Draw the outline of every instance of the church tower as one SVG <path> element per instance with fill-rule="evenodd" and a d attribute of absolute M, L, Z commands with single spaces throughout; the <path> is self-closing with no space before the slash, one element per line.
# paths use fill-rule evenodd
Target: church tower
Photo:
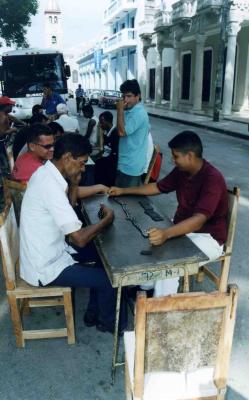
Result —
<path fill-rule="evenodd" d="M 55 49 L 62 50 L 62 34 L 61 15 L 61 11 L 59 6 L 56 0 L 48 0 L 47 5 L 44 11 L 45 19 L 45 44 L 46 48 L 50 48 Z"/>

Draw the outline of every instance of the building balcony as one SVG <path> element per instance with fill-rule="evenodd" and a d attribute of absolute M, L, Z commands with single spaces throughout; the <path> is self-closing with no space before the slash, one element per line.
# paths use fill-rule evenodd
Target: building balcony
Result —
<path fill-rule="evenodd" d="M 197 7 L 197 0 L 180 0 L 172 5 L 172 23 L 175 23 L 182 19 L 191 18 L 195 15 Z"/>
<path fill-rule="evenodd" d="M 129 47 L 132 47 L 137 45 L 137 30 L 133 29 L 124 29 L 120 31 L 104 40 L 103 51 L 104 54 L 110 53 L 119 50 Z"/>
<path fill-rule="evenodd" d="M 164 27 L 172 25 L 172 12 L 170 11 L 166 11 L 160 10 L 155 14 L 154 21 L 155 21 L 154 25 L 154 29 L 156 30 L 160 28 L 160 27 Z"/>
<path fill-rule="evenodd" d="M 223 0 L 198 0 L 197 5 L 197 11 L 198 13 L 203 12 L 208 12 L 208 13 L 214 9 L 220 8 L 223 4 Z"/>
<path fill-rule="evenodd" d="M 137 0 L 112 0 L 107 8 L 105 9 L 104 14 L 104 24 L 111 24 L 116 21 L 116 20 L 125 16 L 127 12 L 129 12 L 136 9 L 137 7 Z"/>

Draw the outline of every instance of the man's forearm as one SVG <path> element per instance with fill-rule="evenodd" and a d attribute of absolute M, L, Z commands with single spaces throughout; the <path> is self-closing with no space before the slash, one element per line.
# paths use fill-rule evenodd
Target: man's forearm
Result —
<path fill-rule="evenodd" d="M 125 195 L 148 195 L 146 196 L 155 195 L 161 193 L 158 188 L 156 183 L 148 183 L 150 184 L 142 185 L 142 186 L 123 188 L 122 190 L 122 194 Z"/>
<path fill-rule="evenodd" d="M 94 195 L 98 193 L 103 192 L 103 185 L 97 184 L 98 185 L 88 186 L 78 186 L 77 197 L 80 199 L 86 198 L 90 196 Z"/>
<path fill-rule="evenodd" d="M 202 225 L 203 226 L 207 219 L 205 215 L 203 214 L 197 214 L 181 222 L 176 224 L 165 230 L 165 236 L 166 234 L 165 240 L 175 237 L 181 236 L 190 233 L 195 232 L 201 229 Z"/>
<path fill-rule="evenodd" d="M 81 229 L 80 231 L 76 232 L 73 234 L 69 235 L 69 238 L 72 243 L 80 247 L 84 247 L 91 241 L 108 226 L 109 226 L 109 222 L 106 221 L 108 220 L 104 218 L 104 219 L 99 221 L 98 223 L 90 225 Z"/>
<path fill-rule="evenodd" d="M 77 203 L 78 195 L 78 186 L 76 185 L 70 185 L 68 191 L 68 196 L 70 203 L 73 206 L 71 207 L 75 207 L 76 203 Z"/>
<path fill-rule="evenodd" d="M 124 112 L 123 108 L 117 108 L 117 125 L 118 135 L 121 137 L 126 136 L 125 130 L 124 117 Z"/>
<path fill-rule="evenodd" d="M 9 120 L 12 122 L 17 124 L 18 125 L 22 125 L 26 126 L 27 124 L 23 121 L 19 119 L 12 115 L 8 115 Z"/>

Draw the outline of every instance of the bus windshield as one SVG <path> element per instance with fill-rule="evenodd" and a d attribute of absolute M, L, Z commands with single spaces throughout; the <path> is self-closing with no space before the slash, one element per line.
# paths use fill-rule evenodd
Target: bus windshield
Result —
<path fill-rule="evenodd" d="M 2 60 L 3 68 L 4 94 L 10 97 L 23 97 L 36 94 L 42 94 L 44 83 L 49 83 L 54 90 L 58 93 L 67 93 L 67 84 L 64 69 L 64 62 L 62 54 L 37 54 L 35 55 L 11 56 L 3 56 Z"/>

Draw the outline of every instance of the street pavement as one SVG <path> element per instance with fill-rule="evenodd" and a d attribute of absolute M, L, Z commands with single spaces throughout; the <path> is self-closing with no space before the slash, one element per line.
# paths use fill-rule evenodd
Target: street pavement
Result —
<path fill-rule="evenodd" d="M 213 121 L 213 120 L 210 116 L 201 114 L 194 114 L 168 110 L 168 109 L 147 104 L 146 109 L 150 116 L 154 116 L 179 123 L 183 123 L 189 125 L 193 127 L 202 128 L 230 136 L 244 139 L 249 141 L 249 114 L 244 114 L 239 116 L 235 115 L 228 117 L 222 118 L 222 116 L 218 122 Z"/>
<path fill-rule="evenodd" d="M 65 339 L 59 339 L 28 341 L 24 349 L 16 349 L 13 332 L 5 296 L 3 280 L 0 278 L 0 327 L 0 400 L 117 400 L 125 400 L 123 367 L 118 368 L 115 386 L 111 386 L 110 369 L 113 338 L 111 334 L 98 332 L 95 328 L 87 328 L 83 326 L 82 317 L 86 304 L 88 290 L 78 290 L 76 296 L 76 332 L 77 344 L 69 347 Z M 249 294 L 248 290 L 249 282 L 248 266 L 249 210 L 249 177 L 248 170 L 249 148 L 249 141 L 220 134 L 204 128 L 194 127 L 193 130 L 199 134 L 204 144 L 204 157 L 220 169 L 230 187 L 237 186 L 241 187 L 241 195 L 236 234 L 229 282 L 238 284 L 240 291 L 237 318 L 229 376 L 227 400 L 249 400 Z M 158 118 L 150 117 L 152 135 L 155 143 L 160 144 L 163 157 L 161 176 L 169 172 L 172 167 L 170 154 L 167 144 L 170 139 L 182 130 L 192 128 L 181 123 Z M 58 311 L 43 310 L 34 313 L 37 326 L 60 324 L 62 316 Z M 174 212 L 176 203 L 174 194 L 156 196 L 153 200 L 171 216 Z M 87 121 L 80 117 L 80 123 L 82 134 L 85 130 Z M 209 290 L 213 287 L 205 280 L 203 290 Z M 104 110 L 96 109 L 97 114 Z"/>

